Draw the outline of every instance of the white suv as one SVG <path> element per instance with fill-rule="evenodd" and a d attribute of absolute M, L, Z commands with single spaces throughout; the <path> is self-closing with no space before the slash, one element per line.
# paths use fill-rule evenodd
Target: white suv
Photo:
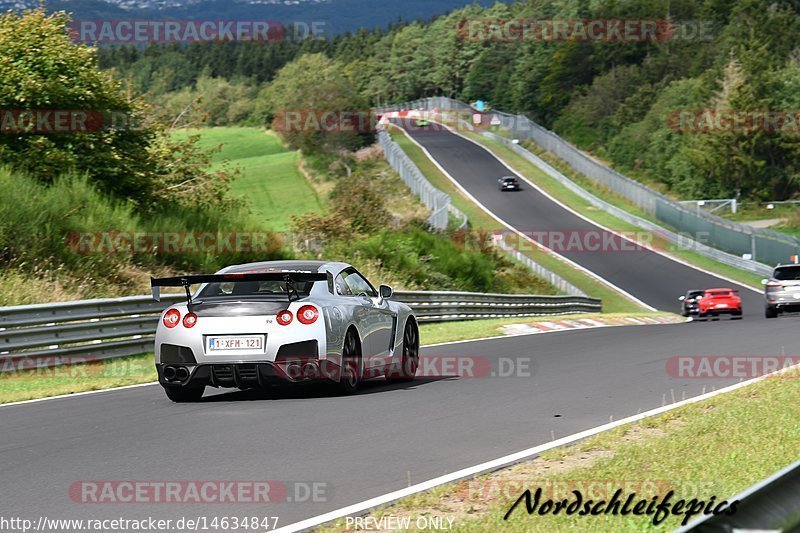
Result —
<path fill-rule="evenodd" d="M 765 286 L 765 314 L 766 318 L 775 318 L 780 314 L 787 311 L 800 311 L 800 264 L 791 264 L 787 265 L 780 265 L 775 268 L 770 278 L 761 281 Z"/>

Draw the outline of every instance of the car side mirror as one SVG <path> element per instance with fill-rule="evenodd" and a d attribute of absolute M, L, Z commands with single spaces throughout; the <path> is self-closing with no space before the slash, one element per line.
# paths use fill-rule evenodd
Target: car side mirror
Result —
<path fill-rule="evenodd" d="M 386 285 L 380 285 L 379 290 L 380 297 L 383 299 L 388 299 L 392 297 L 393 295 L 393 290 L 390 286 Z"/>
<path fill-rule="evenodd" d="M 767 284 L 769 280 L 767 279 L 762 279 L 761 282 L 762 285 L 766 285 Z"/>
<path fill-rule="evenodd" d="M 683 301 L 687 298 L 683 295 L 682 295 L 678 298 L 679 301 Z"/>

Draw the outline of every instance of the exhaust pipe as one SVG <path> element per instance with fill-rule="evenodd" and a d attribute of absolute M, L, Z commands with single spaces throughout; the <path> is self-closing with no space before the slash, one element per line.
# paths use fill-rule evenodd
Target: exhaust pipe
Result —
<path fill-rule="evenodd" d="M 175 379 L 176 375 L 176 371 L 174 367 L 168 366 L 164 368 L 163 373 L 164 378 L 168 381 L 172 381 Z"/>
<path fill-rule="evenodd" d="M 303 365 L 302 370 L 302 376 L 308 378 L 314 378 L 319 377 L 318 373 L 319 367 L 315 362 L 311 362 Z"/>
<path fill-rule="evenodd" d="M 286 368 L 286 372 L 288 376 L 294 379 L 300 378 L 302 374 L 302 370 L 300 365 L 296 363 L 290 363 Z"/>
<path fill-rule="evenodd" d="M 179 367 L 175 372 L 175 376 L 176 380 L 180 381 L 184 381 L 189 378 L 190 373 L 186 367 Z"/>

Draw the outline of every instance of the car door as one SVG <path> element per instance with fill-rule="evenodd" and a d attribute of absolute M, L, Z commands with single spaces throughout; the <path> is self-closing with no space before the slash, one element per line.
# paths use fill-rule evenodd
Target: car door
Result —
<path fill-rule="evenodd" d="M 365 368 L 371 370 L 381 368 L 390 363 L 391 357 L 392 339 L 395 327 L 396 317 L 390 308 L 387 301 L 380 299 L 376 290 L 356 269 L 347 269 L 341 275 L 350 297 L 354 298 L 360 308 L 358 311 L 359 323 L 363 336 L 362 347 Z"/>

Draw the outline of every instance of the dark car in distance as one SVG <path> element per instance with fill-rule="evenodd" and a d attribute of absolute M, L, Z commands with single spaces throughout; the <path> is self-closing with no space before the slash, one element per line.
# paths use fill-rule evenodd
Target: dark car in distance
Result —
<path fill-rule="evenodd" d="M 500 191 L 516 191 L 521 190 L 520 187 L 519 181 L 516 177 L 512 176 L 505 176 L 498 180 Z"/>
<path fill-rule="evenodd" d="M 689 290 L 686 294 L 681 296 L 679 299 L 681 302 L 681 315 L 685 317 L 693 316 L 698 314 L 698 301 L 703 294 L 704 290 Z"/>

